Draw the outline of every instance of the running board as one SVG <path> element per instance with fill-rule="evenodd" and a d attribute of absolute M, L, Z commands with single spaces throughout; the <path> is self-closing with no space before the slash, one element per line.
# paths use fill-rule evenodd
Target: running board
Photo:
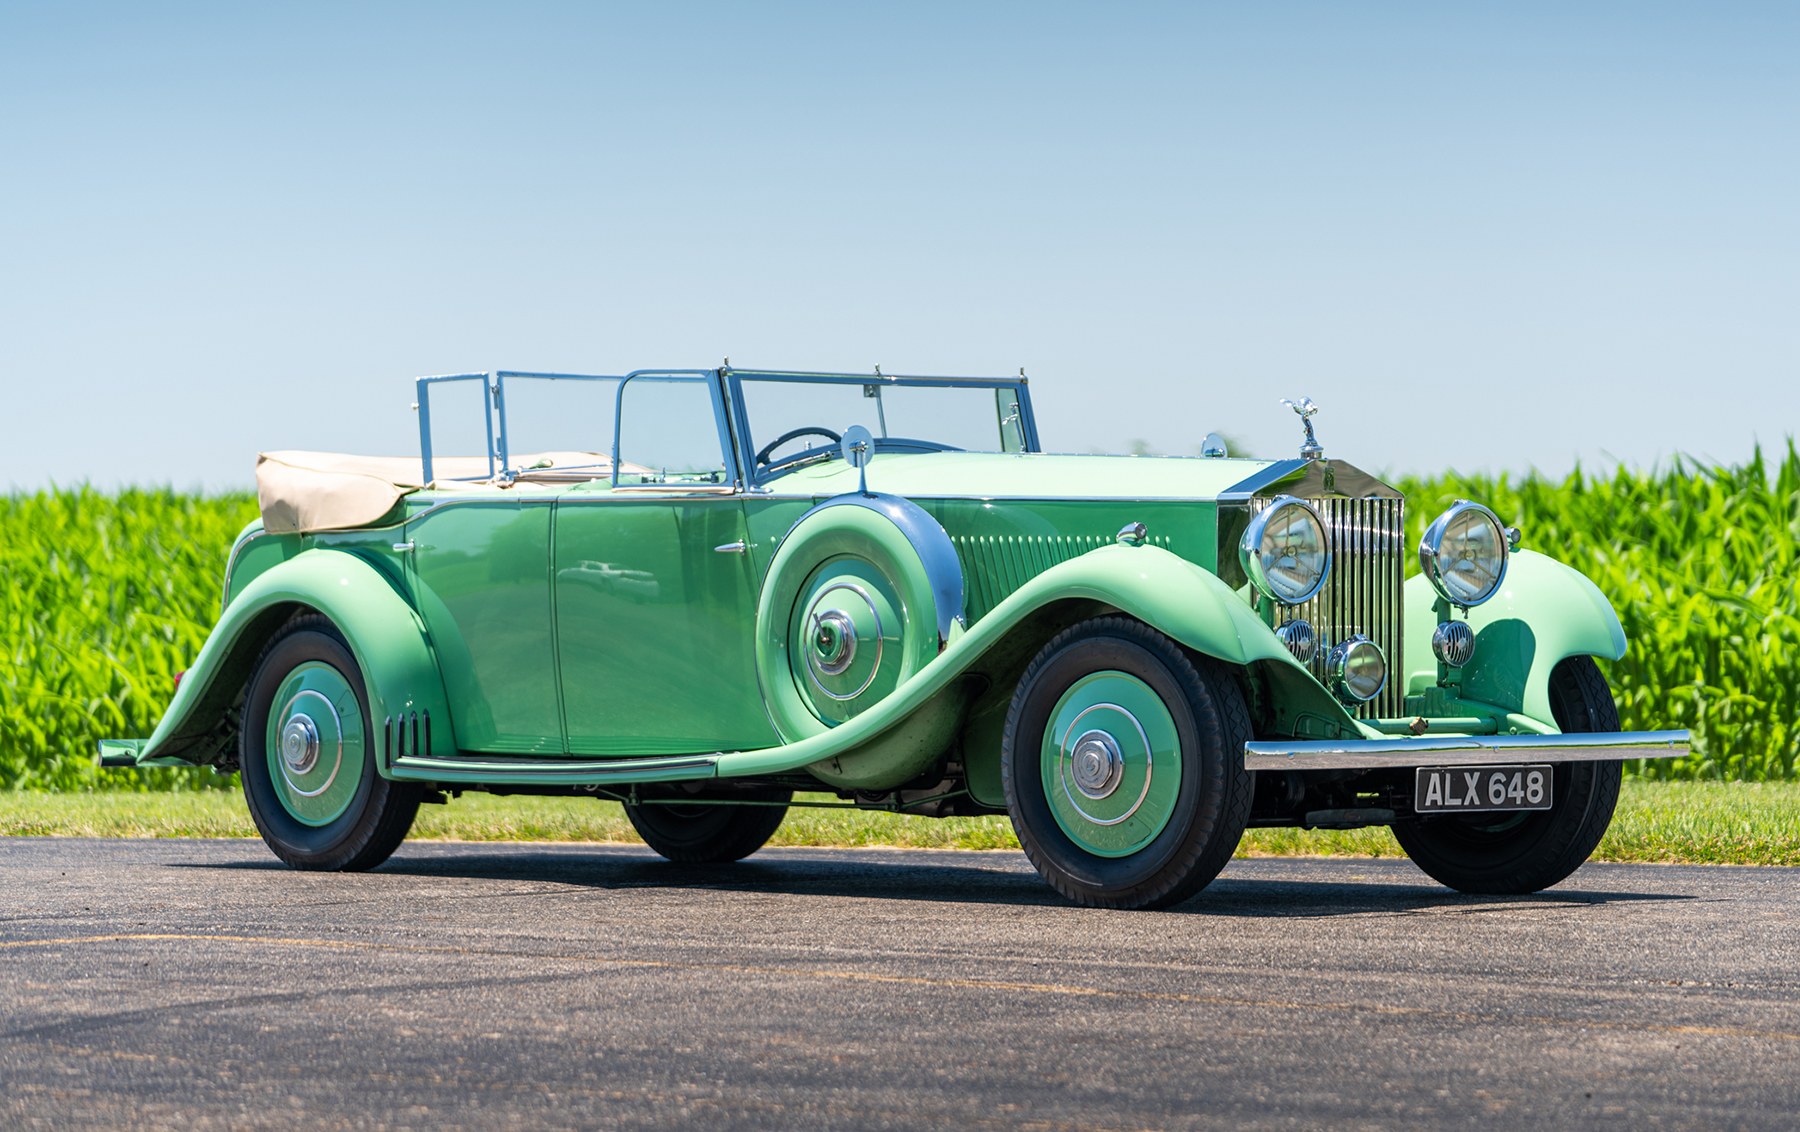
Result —
<path fill-rule="evenodd" d="M 1342 741 L 1254 741 L 1244 744 L 1244 769 L 1255 771 L 1371 769 L 1542 762 L 1546 763 L 1675 758 L 1688 755 L 1691 739 L 1689 730 L 1504 736 L 1438 736 Z"/>
<path fill-rule="evenodd" d="M 716 778 L 717 754 L 675 756 L 596 760 L 575 760 L 567 758 L 472 756 L 468 758 L 445 758 L 425 756 L 403 756 L 390 763 L 389 776 L 396 779 L 442 783 L 513 784 L 544 783 L 574 785 L 632 782 L 649 783 Z"/>

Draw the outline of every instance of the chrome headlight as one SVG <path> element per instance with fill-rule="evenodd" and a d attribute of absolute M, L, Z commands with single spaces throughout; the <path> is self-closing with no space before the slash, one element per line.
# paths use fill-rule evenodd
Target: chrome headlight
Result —
<path fill-rule="evenodd" d="M 1420 541 L 1419 556 L 1422 570 L 1436 591 L 1447 601 L 1466 608 L 1484 603 L 1497 592 L 1505 575 L 1509 552 L 1507 532 L 1493 512 L 1479 504 L 1460 499 L 1430 525 Z"/>
<path fill-rule="evenodd" d="M 1251 519 L 1240 546 L 1240 560 L 1245 574 L 1259 591 L 1277 602 L 1294 605 L 1307 601 L 1321 588 L 1330 571 L 1330 558 L 1323 524 L 1311 505 L 1290 496 L 1279 496 Z"/>

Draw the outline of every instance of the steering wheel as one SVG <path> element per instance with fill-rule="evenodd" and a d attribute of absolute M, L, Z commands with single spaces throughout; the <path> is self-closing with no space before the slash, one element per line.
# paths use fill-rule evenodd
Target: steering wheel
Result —
<path fill-rule="evenodd" d="M 834 443 L 840 443 L 842 438 L 840 434 L 826 428 L 813 426 L 803 426 L 784 433 L 761 448 L 754 457 L 754 463 L 759 466 L 769 464 L 774 450 L 783 444 L 804 435 L 818 435 L 827 438 Z"/>

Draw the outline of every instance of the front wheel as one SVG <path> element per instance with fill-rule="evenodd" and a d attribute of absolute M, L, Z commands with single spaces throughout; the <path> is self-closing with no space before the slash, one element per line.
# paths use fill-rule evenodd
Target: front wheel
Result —
<path fill-rule="evenodd" d="M 248 687 L 241 717 L 240 762 L 244 793 L 254 822 L 268 846 L 284 861 L 297 869 L 351 871 L 370 869 L 388 858 L 405 837 L 415 817 L 422 793 L 420 786 L 383 779 L 377 769 L 378 752 L 360 668 L 343 637 L 325 616 L 310 615 L 290 621 L 265 648 Z"/>
<path fill-rule="evenodd" d="M 1002 771 L 1009 811 L 1022 848 L 1045 881 L 1070 900 L 1089 906 L 1138 909 L 1166 907 L 1191 897 L 1215 877 L 1233 853 L 1247 822 L 1253 787 L 1241 757 L 1251 733 L 1246 703 L 1229 671 L 1210 659 L 1195 656 L 1144 623 L 1116 615 L 1081 622 L 1053 638 L 1030 663 L 1013 697 L 1003 736 Z"/>
<path fill-rule="evenodd" d="M 1592 854 L 1609 826 L 1620 789 L 1623 765 L 1617 761 L 1555 764 L 1553 809 L 1541 812 L 1431 817 L 1394 825 L 1393 835 L 1411 860 L 1428 875 L 1451 888 L 1471 894 L 1527 894 L 1566 880 Z M 1581 656 L 1564 660 L 1552 671 L 1549 693 L 1554 720 L 1565 733 L 1619 731 L 1620 721 L 1607 682 L 1591 657 Z"/>
<path fill-rule="evenodd" d="M 724 863 L 739 860 L 761 848 L 783 823 L 792 794 L 791 790 L 769 789 L 736 796 L 736 800 L 753 804 L 741 804 L 697 798 L 648 801 L 624 806 L 628 819 L 647 845 L 665 858 L 680 863 Z"/>

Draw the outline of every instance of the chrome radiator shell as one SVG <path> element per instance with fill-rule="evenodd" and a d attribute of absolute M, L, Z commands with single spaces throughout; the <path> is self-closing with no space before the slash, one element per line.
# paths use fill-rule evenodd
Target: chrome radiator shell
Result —
<path fill-rule="evenodd" d="M 1332 562 L 1330 575 L 1318 594 L 1300 606 L 1278 607 L 1278 621 L 1301 619 L 1311 623 L 1319 639 L 1318 651 L 1308 668 L 1323 684 L 1330 646 L 1356 633 L 1368 635 L 1381 649 L 1388 663 L 1388 683 L 1372 701 L 1347 708 L 1358 718 L 1395 718 L 1405 715 L 1402 586 L 1406 562 L 1404 496 L 1392 487 L 1341 461 L 1281 461 L 1233 488 L 1220 499 L 1218 563 L 1221 577 L 1234 587 L 1245 584 L 1238 563 L 1238 545 L 1250 517 L 1284 493 L 1309 501 L 1325 523 Z"/>

